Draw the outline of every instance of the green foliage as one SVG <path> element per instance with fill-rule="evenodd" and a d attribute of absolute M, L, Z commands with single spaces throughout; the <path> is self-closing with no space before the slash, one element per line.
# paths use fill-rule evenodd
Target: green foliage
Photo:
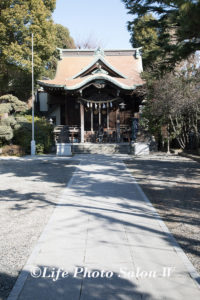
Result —
<path fill-rule="evenodd" d="M 63 49 L 73 49 L 75 48 L 75 44 L 73 39 L 70 35 L 68 28 L 67 28 L 62 25 L 58 24 L 54 24 L 54 25 L 56 32 L 56 42 L 55 40 L 56 47 Z"/>
<path fill-rule="evenodd" d="M 36 74 L 41 72 L 42 69 L 54 50 L 54 38 L 55 38 L 53 22 L 51 18 L 51 14 L 55 4 L 56 0 L 47 1 L 39 0 L 19 0 L 17 1 L 6 1 L 6 3 L 1 4 L 0 26 L 1 30 L 0 32 L 1 50 L 0 48 L 1 58 L 7 63 L 18 67 L 29 72 L 31 71 L 31 33 L 34 33 L 35 51 L 35 68 Z"/>
<path fill-rule="evenodd" d="M 37 143 L 36 146 L 36 153 L 39 154 L 43 154 L 45 149 L 44 144 L 40 143 Z"/>
<path fill-rule="evenodd" d="M 34 61 L 35 83 L 42 75 L 52 77 L 56 68 L 58 54 L 56 54 L 56 47 L 70 48 L 74 47 L 73 39 L 70 37 L 68 29 L 60 25 L 54 24 L 51 16 L 56 4 L 56 0 L 1 0 L 0 3 L 0 95 L 7 94 L 7 93 L 14 94 L 25 102 L 30 97 L 31 93 L 32 38 L 31 34 L 34 33 Z"/>
<path fill-rule="evenodd" d="M 5 95 L 0 97 L 0 139 L 2 143 L 5 141 L 10 141 L 13 137 L 13 131 L 16 127 L 17 126 L 17 122 L 16 113 L 18 113 L 25 112 L 27 109 L 27 105 L 16 97 L 12 95 Z"/>
<path fill-rule="evenodd" d="M 142 47 L 142 49 L 144 68 L 150 62 L 155 59 L 151 56 L 154 55 L 159 48 L 157 44 L 158 42 L 158 33 L 156 29 L 152 27 L 151 26 L 155 19 L 152 15 L 153 14 L 147 14 L 138 18 L 134 21 L 129 23 L 128 27 L 129 31 L 131 31 L 132 35 L 130 41 L 131 42 L 133 47 Z"/>
<path fill-rule="evenodd" d="M 73 38 L 70 35 L 70 34 L 69 30 L 65 27 L 59 24 L 54 24 L 55 36 L 55 49 L 47 64 L 47 68 L 46 69 L 43 73 L 46 77 L 53 78 L 55 75 L 56 70 L 57 66 L 57 63 L 60 58 L 60 56 L 59 52 L 57 48 L 64 49 L 72 49 L 76 48 L 75 45 Z"/>
<path fill-rule="evenodd" d="M 17 67 L 18 66 L 11 65 L 4 62 L 4 65 L 3 63 L 1 64 L 0 62 L 0 95 L 9 94 L 13 94 L 23 101 L 27 101 L 31 94 L 32 80 L 32 76 L 30 72 L 23 71 L 22 69 Z"/>
<path fill-rule="evenodd" d="M 199 39 L 200 35 L 199 29 L 200 27 L 200 17 L 199 19 L 200 13 L 200 1 L 198 0 L 192 0 L 188 1 L 184 0 L 186 1 L 176 1 L 179 8 L 179 12 L 178 21 L 180 25 L 178 29 L 178 35 L 181 40 L 184 39 L 194 39 L 197 43 L 197 39 Z"/>
<path fill-rule="evenodd" d="M 154 50 L 154 46 L 150 51 L 149 54 L 151 58 L 150 62 L 154 63 L 157 58 L 159 58 L 159 68 L 162 72 L 166 70 L 172 69 L 175 67 L 176 63 L 188 57 L 192 53 L 200 49 L 200 17 L 199 19 L 200 11 L 200 1 L 186 0 L 181 1 L 177 0 L 172 1 L 164 0 L 148 1 L 150 0 L 122 0 L 125 4 L 129 14 L 134 15 L 134 21 L 129 23 L 128 28 L 131 33 L 132 38 L 132 42 L 134 42 L 134 36 L 135 30 L 141 31 L 137 24 L 142 22 L 147 33 L 147 35 L 157 32 L 158 40 L 155 45 L 159 47 Z M 142 19 L 147 15 L 152 14 L 156 18 L 150 21 Z M 151 48 L 152 42 L 152 38 L 147 41 L 148 45 L 147 47 Z"/>
<path fill-rule="evenodd" d="M 47 122 L 45 118 L 43 118 L 35 117 L 35 130 L 36 150 L 37 154 L 45 153 L 49 153 L 50 152 L 54 142 L 53 139 L 53 127 Z M 20 125 L 14 132 L 14 137 L 13 142 L 18 145 L 22 146 L 26 153 L 30 155 L 30 146 L 32 138 L 32 116 L 28 115 L 23 117 L 26 119 L 20 121 L 19 124 Z"/>
<path fill-rule="evenodd" d="M 14 96 L 9 94 L 10 95 L 5 95 L 0 97 L 0 114 L 7 113 L 9 114 L 19 112 L 23 112 L 27 110 L 27 106 L 24 102 L 19 100 L 18 98 Z"/>
<path fill-rule="evenodd" d="M 3 120 L 3 124 L 6 126 L 14 127 L 16 124 L 17 123 L 14 116 L 10 116 L 8 117 Z"/>
<path fill-rule="evenodd" d="M 34 54 L 35 76 L 36 79 L 42 74 L 48 61 L 55 49 L 55 32 L 51 15 L 52 12 L 55 7 L 56 0 L 51 0 L 47 1 L 41 0 L 21 0 L 15 1 L 7 0 L 0 3 L 0 73 L 0 94 L 9 93 L 13 93 L 22 99 L 27 100 L 31 92 L 31 34 L 34 33 Z"/>
<path fill-rule="evenodd" d="M 12 108 L 10 103 L 1 103 L 0 108 L 0 114 L 4 114 L 9 112 Z"/>
<path fill-rule="evenodd" d="M 3 140 L 9 141 L 10 140 L 13 138 L 13 131 L 11 127 L 12 126 L 8 126 L 0 124 L 0 139 Z"/>

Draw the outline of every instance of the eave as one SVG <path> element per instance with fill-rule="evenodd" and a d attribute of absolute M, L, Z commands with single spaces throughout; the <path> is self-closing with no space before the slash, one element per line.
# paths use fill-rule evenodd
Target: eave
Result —
<path fill-rule="evenodd" d="M 55 88 L 62 89 L 60 90 L 70 91 L 77 90 L 82 88 L 89 83 L 96 80 L 103 80 L 107 82 L 109 82 L 113 84 L 120 89 L 130 91 L 135 89 L 139 86 L 142 86 L 142 84 L 134 84 L 130 86 L 122 83 L 120 82 L 116 79 L 107 75 L 103 74 L 101 75 L 93 75 L 89 77 L 84 79 L 80 82 L 76 84 L 71 86 L 67 85 L 61 85 L 46 83 L 42 81 L 38 81 L 38 84 L 44 87 Z"/>

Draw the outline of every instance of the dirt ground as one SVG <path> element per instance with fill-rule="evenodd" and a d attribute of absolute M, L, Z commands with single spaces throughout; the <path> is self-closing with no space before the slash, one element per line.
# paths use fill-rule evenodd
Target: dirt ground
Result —
<path fill-rule="evenodd" d="M 66 186 L 73 173 L 78 162 L 71 160 L 52 160 L 48 161 L 42 160 L 17 160 L 0 160 L 0 300 L 6 299 L 14 284 L 17 278 L 19 273 L 26 262 L 33 249 L 35 244 L 44 228 L 57 202 L 59 195 Z"/>
<path fill-rule="evenodd" d="M 200 163 L 194 161 L 190 159 L 177 156 L 166 156 L 162 154 L 158 155 L 151 155 L 146 157 L 134 158 L 126 163 L 131 172 L 149 199 L 157 210 L 176 239 L 186 254 L 199 273 L 200 271 Z"/>

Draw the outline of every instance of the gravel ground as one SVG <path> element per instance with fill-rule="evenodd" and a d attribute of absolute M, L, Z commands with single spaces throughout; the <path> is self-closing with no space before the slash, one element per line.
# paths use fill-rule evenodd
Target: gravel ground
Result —
<path fill-rule="evenodd" d="M 126 163 L 135 178 L 147 196 L 159 213 L 164 221 L 179 243 L 199 273 L 200 271 L 200 164 L 190 159 L 178 156 L 167 156 L 163 154 L 157 154 L 146 157 L 134 158 Z"/>
<path fill-rule="evenodd" d="M 26 262 L 33 249 L 33 248 L 45 226 L 56 204 L 58 197 L 71 177 L 78 162 L 71 160 L 14 160 L 0 160 L 0 300 L 6 299 L 14 284 L 20 271 Z"/>
<path fill-rule="evenodd" d="M 19 273 L 32 251 L 34 246 L 45 226 L 56 204 L 58 197 L 71 177 L 78 162 L 74 160 L 51 160 L 47 161 L 41 160 L 0 160 L 0 268 L 0 300 L 6 299 L 16 280 Z M 125 162 L 148 197 L 156 208 L 177 240 L 196 268 L 200 273 L 200 164 L 189 159 L 176 156 L 166 156 L 157 154 L 146 157 L 134 158 Z"/>

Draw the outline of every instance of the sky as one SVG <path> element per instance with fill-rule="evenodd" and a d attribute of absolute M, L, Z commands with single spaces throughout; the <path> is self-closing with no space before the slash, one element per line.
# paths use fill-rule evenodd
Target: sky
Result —
<path fill-rule="evenodd" d="M 124 3 L 120 0 L 57 0 L 57 6 L 54 12 L 53 17 L 55 23 L 61 24 L 69 29 L 71 35 L 75 41 L 80 42 L 86 40 L 90 37 L 90 39 L 99 44 L 102 48 L 109 49 L 130 49 L 131 45 L 129 41 L 130 37 L 130 34 L 127 29 L 127 22 L 131 19 L 131 15 L 128 15 Z"/>

